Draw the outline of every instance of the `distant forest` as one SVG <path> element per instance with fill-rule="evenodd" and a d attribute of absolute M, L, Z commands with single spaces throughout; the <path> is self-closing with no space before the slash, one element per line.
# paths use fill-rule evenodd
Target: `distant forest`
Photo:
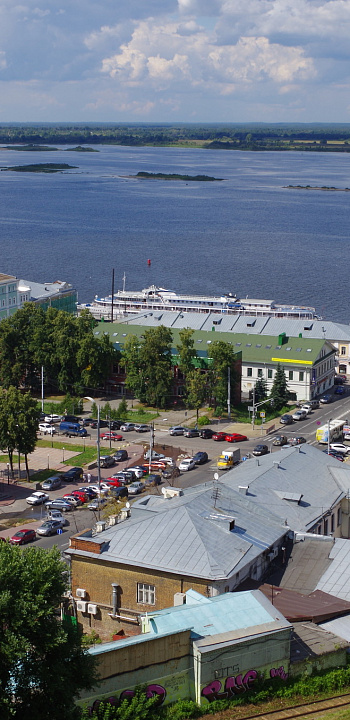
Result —
<path fill-rule="evenodd" d="M 0 124 L 0 144 L 42 144 L 59 145 L 66 144 L 91 145 L 160 146 L 176 146 L 197 148 L 230 150 L 281 151 L 350 152 L 350 124 L 258 124 L 142 124 L 86 124 L 30 124 L 20 125 Z"/>

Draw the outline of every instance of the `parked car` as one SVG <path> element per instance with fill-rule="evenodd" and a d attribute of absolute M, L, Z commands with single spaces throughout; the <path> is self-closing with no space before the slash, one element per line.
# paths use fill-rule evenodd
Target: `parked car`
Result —
<path fill-rule="evenodd" d="M 45 503 L 47 509 L 49 510 L 53 509 L 57 509 L 61 511 L 62 512 L 68 512 L 73 510 L 73 504 L 68 502 L 66 499 L 62 498 L 56 498 Z"/>
<path fill-rule="evenodd" d="M 197 466 L 193 458 L 184 458 L 179 464 L 179 470 L 182 471 L 188 471 L 193 469 Z"/>
<path fill-rule="evenodd" d="M 94 491 L 96 492 L 97 496 L 104 495 L 106 495 L 108 492 L 110 488 L 105 482 L 101 482 L 100 484 L 100 488 L 98 485 L 93 485 L 91 486 Z"/>
<path fill-rule="evenodd" d="M 188 438 L 200 437 L 199 436 L 199 432 L 197 429 L 191 428 L 186 428 L 186 430 L 184 430 L 183 435 Z"/>
<path fill-rule="evenodd" d="M 105 482 L 110 482 L 114 480 L 118 481 L 121 484 L 127 484 L 132 482 L 138 479 L 135 474 L 131 471 L 129 470 L 124 470 L 126 471 L 121 471 L 116 474 L 113 479 L 109 479 Z"/>
<path fill-rule="evenodd" d="M 80 489 L 76 489 L 71 492 L 71 495 L 75 496 L 73 497 L 78 497 L 84 503 L 88 501 L 89 499 L 89 494 L 86 492 Z"/>
<path fill-rule="evenodd" d="M 182 426 L 172 426 L 169 430 L 169 434 L 173 436 L 179 435 L 183 435 L 183 433 L 186 428 Z"/>
<path fill-rule="evenodd" d="M 320 403 L 324 404 L 328 404 L 332 402 L 333 400 L 332 396 L 328 394 L 325 394 L 324 396 L 320 398 Z"/>
<path fill-rule="evenodd" d="M 343 454 L 347 454 L 350 453 L 350 446 L 346 445 L 343 443 L 332 443 L 330 444 L 330 448 L 332 451 L 334 450 Z"/>
<path fill-rule="evenodd" d="M 49 495 L 45 493 L 40 491 L 36 491 L 26 498 L 26 502 L 31 505 L 38 505 L 46 503 L 49 499 Z"/>
<path fill-rule="evenodd" d="M 300 409 L 300 410 L 295 411 L 292 416 L 294 421 L 300 421 L 305 419 L 307 415 L 307 412 L 304 410 Z"/>
<path fill-rule="evenodd" d="M 63 496 L 63 499 L 67 501 L 66 502 L 70 503 L 73 507 L 78 507 L 82 505 L 84 503 L 83 502 L 79 496 L 74 496 L 71 494 L 67 493 L 67 494 Z"/>
<path fill-rule="evenodd" d="M 118 487 L 111 487 L 110 493 L 109 493 L 111 497 L 117 500 L 127 499 L 128 497 L 128 488 L 125 486 L 122 486 Z"/>
<path fill-rule="evenodd" d="M 109 501 L 108 499 L 104 497 L 100 497 L 93 500 L 88 504 L 87 508 L 92 511 L 98 511 L 100 508 L 105 506 Z"/>
<path fill-rule="evenodd" d="M 307 404 L 303 404 L 300 409 L 301 411 L 305 411 L 306 413 L 306 415 L 308 415 L 312 412 L 312 408 L 310 404 L 306 403 Z"/>
<path fill-rule="evenodd" d="M 129 485 L 128 489 L 129 495 L 133 495 L 141 493 L 145 486 L 143 482 L 139 481 L 134 481 Z"/>
<path fill-rule="evenodd" d="M 99 423 L 99 427 L 101 428 L 110 426 L 109 425 L 109 423 L 107 421 L 100 418 Z M 96 429 L 97 427 L 97 420 L 92 420 L 90 424 L 91 428 Z"/>
<path fill-rule="evenodd" d="M 121 431 L 126 432 L 133 431 L 135 427 L 134 423 L 128 422 L 121 424 L 120 429 Z"/>
<path fill-rule="evenodd" d="M 119 449 L 113 456 L 114 460 L 117 462 L 123 461 L 128 459 L 128 455 L 127 450 L 123 449 Z"/>
<path fill-rule="evenodd" d="M 100 457 L 100 463 L 99 463 L 101 468 L 107 468 L 113 466 L 115 463 L 115 458 L 112 456 L 106 455 Z"/>
<path fill-rule="evenodd" d="M 129 472 L 132 472 L 135 477 L 137 480 L 142 478 L 146 473 L 144 468 L 140 466 L 134 466 L 132 467 L 127 468 L 128 473 Z"/>
<path fill-rule="evenodd" d="M 205 464 L 208 460 L 208 454 L 205 452 L 200 451 L 195 454 L 192 459 L 193 459 L 194 463 L 197 465 Z"/>
<path fill-rule="evenodd" d="M 280 417 L 280 424 L 293 424 L 293 419 L 292 415 L 288 414 L 285 414 Z"/>
<path fill-rule="evenodd" d="M 324 453 L 329 455 L 342 462 L 344 461 L 344 454 L 338 452 L 333 450 L 330 450 L 328 453 L 328 450 L 323 450 Z"/>
<path fill-rule="evenodd" d="M 61 526 L 68 524 L 68 520 L 64 517 L 60 510 L 54 509 L 50 510 L 48 510 L 47 513 L 46 519 L 51 520 L 59 520 L 64 524 Z"/>
<path fill-rule="evenodd" d="M 31 529 L 21 529 L 14 534 L 9 540 L 10 544 L 17 545 L 22 545 L 32 541 L 36 539 L 36 534 L 35 530 Z"/>
<path fill-rule="evenodd" d="M 160 485 L 162 481 L 162 477 L 158 474 L 149 474 L 149 475 L 145 477 L 144 482 L 145 486 L 155 486 Z"/>
<path fill-rule="evenodd" d="M 202 428 L 200 431 L 200 437 L 204 439 L 211 439 L 214 433 L 214 432 L 212 429 L 208 428 Z"/>
<path fill-rule="evenodd" d="M 105 481 L 109 488 L 117 487 L 121 487 L 124 484 L 121 478 L 112 478 L 114 479 L 109 478 Z"/>
<path fill-rule="evenodd" d="M 105 432 L 100 433 L 100 439 L 105 440 L 109 440 L 120 441 L 123 439 L 122 435 L 118 434 L 117 432 L 111 431 L 103 431 Z"/>
<path fill-rule="evenodd" d="M 48 434 L 52 435 L 56 433 L 56 429 L 54 426 L 47 422 L 41 422 L 38 427 L 39 431 L 40 432 L 44 434 Z"/>
<path fill-rule="evenodd" d="M 152 450 L 152 451 L 152 460 L 155 460 L 164 459 L 165 455 L 157 452 L 158 451 Z M 147 450 L 144 454 L 144 458 L 145 460 L 149 460 L 150 456 L 150 450 Z"/>
<path fill-rule="evenodd" d="M 219 441 L 224 441 L 226 438 L 226 433 L 224 432 L 215 432 L 212 436 L 212 440 Z"/>
<path fill-rule="evenodd" d="M 59 489 L 62 485 L 62 481 L 60 476 L 59 475 L 55 475 L 46 479 L 41 485 L 42 489 L 45 490 L 52 490 Z"/>
<path fill-rule="evenodd" d="M 62 529 L 64 523 L 60 520 L 46 520 L 36 531 L 38 535 L 45 536 L 50 536 L 56 534 L 59 529 Z"/>
<path fill-rule="evenodd" d="M 227 435 L 226 433 L 225 440 L 228 442 L 233 442 L 231 443 L 244 441 L 248 440 L 247 436 L 241 434 L 235 433 L 228 433 Z"/>
<path fill-rule="evenodd" d="M 82 418 L 79 417 L 74 415 L 69 415 L 67 414 L 62 417 L 62 421 L 64 421 L 74 423 L 80 423 L 82 422 Z"/>
<path fill-rule="evenodd" d="M 256 456 L 261 456 L 269 453 L 269 450 L 267 445 L 263 444 L 257 444 L 259 445 L 255 446 L 252 452 L 253 455 Z"/>
<path fill-rule="evenodd" d="M 45 415 L 45 422 L 50 423 L 58 423 L 60 422 L 62 418 L 60 415 L 55 414 L 51 414 L 49 415 Z"/>
<path fill-rule="evenodd" d="M 345 392 L 345 388 L 343 386 L 339 385 L 335 388 L 334 393 L 335 394 L 343 395 Z"/>
<path fill-rule="evenodd" d="M 83 492 L 87 495 L 89 499 L 93 499 L 97 497 L 97 493 L 89 486 L 85 487 L 85 486 L 78 489 Z"/>
<path fill-rule="evenodd" d="M 74 482 L 82 479 L 83 477 L 83 468 L 79 467 L 73 467 L 61 474 L 61 480 L 65 481 L 66 482 Z"/>
<path fill-rule="evenodd" d="M 134 426 L 134 430 L 139 433 L 144 433 L 150 431 L 150 427 L 148 425 L 144 424 L 137 424 L 135 425 Z"/>
<path fill-rule="evenodd" d="M 282 446 L 288 443 L 288 439 L 286 436 L 282 435 L 276 435 L 272 443 L 275 446 Z"/>
<path fill-rule="evenodd" d="M 60 433 L 68 437 L 86 437 L 87 433 L 86 429 L 77 423 L 73 423 L 64 421 L 61 421 L 59 427 Z"/>
<path fill-rule="evenodd" d="M 172 479 L 176 478 L 180 476 L 180 471 L 178 467 L 176 466 L 166 466 L 165 468 L 161 470 L 162 476 L 165 479 Z"/>

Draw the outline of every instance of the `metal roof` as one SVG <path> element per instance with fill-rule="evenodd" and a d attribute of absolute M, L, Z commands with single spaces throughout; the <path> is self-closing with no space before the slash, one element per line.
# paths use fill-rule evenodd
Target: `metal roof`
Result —
<path fill-rule="evenodd" d="M 349 561 L 350 545 L 350 540 L 344 539 L 336 538 L 329 554 L 330 561 L 332 561 L 320 579 L 317 584 L 316 589 L 321 590 L 342 599 L 350 602 L 350 565 Z"/>
<path fill-rule="evenodd" d="M 321 624 L 320 627 L 324 630 L 335 635 L 344 640 L 348 643 L 350 643 L 350 614 L 328 621 Z"/>
<path fill-rule="evenodd" d="M 98 537 L 101 548 L 99 560 L 155 569 L 161 571 L 214 580 L 225 579 L 254 562 L 261 552 L 284 538 L 286 530 L 281 521 L 268 510 L 261 508 L 239 493 L 227 487 L 222 487 L 217 500 L 213 500 L 213 485 L 186 489 L 183 496 L 169 499 L 153 496 L 142 498 L 133 505 L 129 519 L 100 533 Z M 67 553 L 88 555 L 96 559 L 96 555 L 89 552 L 89 541 L 86 552 L 69 548 Z M 235 517 L 234 528 L 230 524 Z"/>
<path fill-rule="evenodd" d="M 344 468 L 342 474 L 338 474 L 338 461 L 308 444 L 300 446 L 288 448 L 257 458 L 249 459 L 232 470 L 228 471 L 222 480 L 223 484 L 238 490 L 239 486 L 248 486 L 248 493 L 246 497 L 277 515 L 293 530 L 302 532 L 310 530 L 323 515 L 335 506 L 346 493 L 345 486 L 350 487 L 350 468 Z M 284 498 L 286 493 L 299 494 L 303 496 L 299 503 Z"/>
<path fill-rule="evenodd" d="M 250 634 L 254 634 L 254 630 L 258 631 L 258 626 L 270 626 L 278 621 L 280 627 L 289 627 L 289 623 L 284 617 L 266 598 L 259 590 L 223 594 L 213 598 L 206 598 L 195 591 L 191 590 L 186 593 L 186 602 L 182 605 L 165 609 L 158 612 L 147 612 L 147 616 L 150 621 L 150 633 L 155 634 L 163 633 L 169 630 L 175 632 L 191 627 L 191 638 L 202 638 L 250 629 Z"/>

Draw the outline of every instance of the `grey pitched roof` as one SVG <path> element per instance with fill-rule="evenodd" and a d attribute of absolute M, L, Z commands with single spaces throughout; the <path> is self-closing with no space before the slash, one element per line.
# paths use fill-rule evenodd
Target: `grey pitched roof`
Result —
<path fill-rule="evenodd" d="M 212 486 L 204 486 L 186 490 L 183 496 L 167 499 L 154 496 L 143 498 L 132 507 L 131 518 L 106 530 L 98 536 L 101 547 L 100 560 L 155 569 L 160 571 L 213 580 L 222 580 L 250 564 L 265 550 L 284 537 L 286 530 L 278 518 L 268 511 L 253 504 L 245 497 L 231 489 L 223 487 L 214 507 Z M 68 549 L 68 553 L 81 554 L 81 550 Z M 230 521 L 235 517 L 235 527 L 230 529 Z M 88 551 L 82 554 L 92 556 Z"/>
<path fill-rule="evenodd" d="M 298 447 L 285 448 L 265 456 L 248 460 L 226 474 L 223 480 L 224 484 L 236 489 L 240 486 L 249 486 L 247 497 L 252 501 L 271 511 L 285 521 L 292 530 L 304 532 L 309 531 L 324 513 L 338 503 L 345 494 L 344 486 L 350 483 L 350 468 L 346 468 L 339 474 L 338 461 L 310 445 L 304 444 Z M 303 495 L 300 504 L 289 499 L 288 494 Z"/>
<path fill-rule="evenodd" d="M 350 539 L 344 539 L 336 538 L 328 556 L 332 562 L 325 571 L 317 584 L 316 589 L 328 593 L 344 600 L 350 601 L 350 565 L 349 561 L 350 543 Z"/>

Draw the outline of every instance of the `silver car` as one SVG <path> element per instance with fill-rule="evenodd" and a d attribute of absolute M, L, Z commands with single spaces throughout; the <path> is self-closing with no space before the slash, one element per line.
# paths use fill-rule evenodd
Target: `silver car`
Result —
<path fill-rule="evenodd" d="M 50 536 L 56 534 L 58 530 L 62 529 L 63 525 L 64 525 L 64 521 L 55 519 L 57 520 L 46 520 L 36 531 L 38 535 L 45 536 Z"/>

